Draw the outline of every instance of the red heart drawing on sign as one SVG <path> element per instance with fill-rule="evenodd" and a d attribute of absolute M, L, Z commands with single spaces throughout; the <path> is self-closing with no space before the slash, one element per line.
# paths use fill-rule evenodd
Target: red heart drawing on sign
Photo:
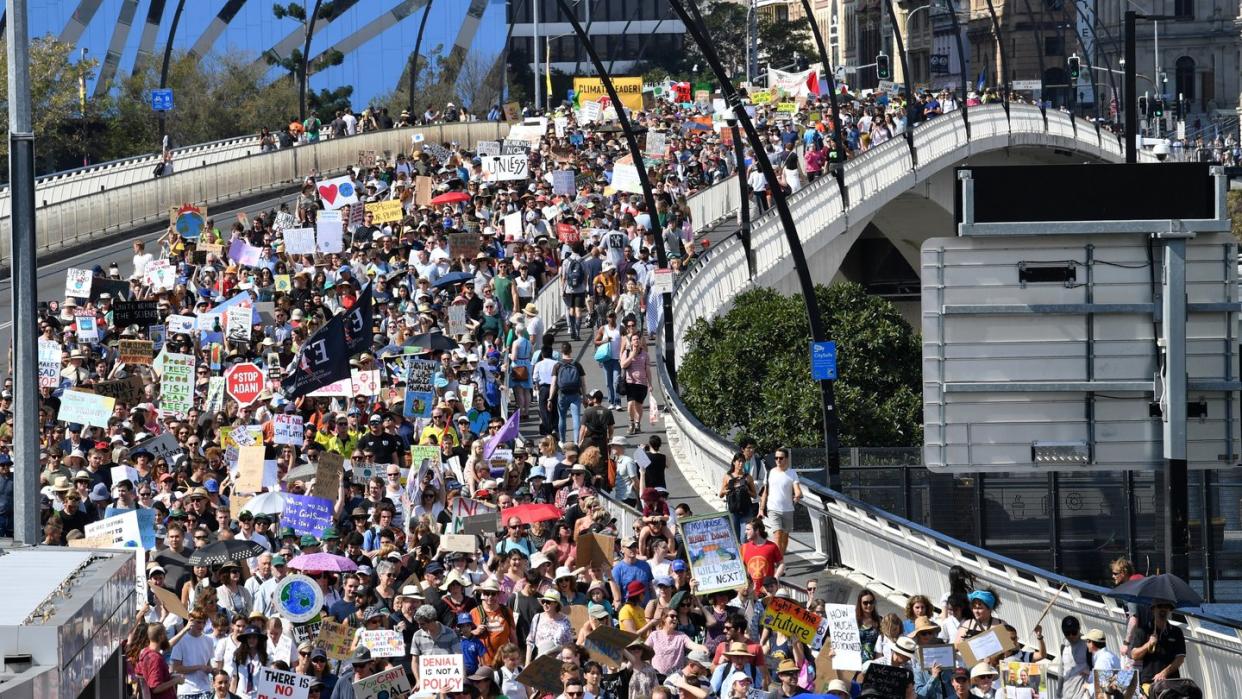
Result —
<path fill-rule="evenodd" d="M 338 192 L 337 185 L 334 184 L 326 186 L 320 186 L 318 191 L 320 195 L 329 205 L 333 204 Z"/>

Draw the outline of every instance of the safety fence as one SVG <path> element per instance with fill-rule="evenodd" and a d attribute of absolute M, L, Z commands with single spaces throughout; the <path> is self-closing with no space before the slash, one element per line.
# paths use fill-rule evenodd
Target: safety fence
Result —
<path fill-rule="evenodd" d="M 824 556 L 835 555 L 839 564 L 900 595 L 944 591 L 949 567 L 957 564 L 976 575 L 980 585 L 996 588 L 1005 601 L 1004 617 L 1027 639 L 1045 604 L 1062 590 L 1053 605 L 1054 619 L 1074 613 L 1086 627 L 1102 629 L 1112 639 L 1124 638 L 1125 610 L 1104 588 L 1067 578 L 971 545 L 817 484 L 808 483 L 806 503 L 816 552 Z M 1122 161 L 1124 147 L 1116 135 L 1060 112 L 1044 114 L 1036 107 L 1012 104 L 1008 114 L 997 104 L 969 109 L 969 133 L 960 114 L 950 114 L 920 125 L 912 135 L 913 153 L 903 139 L 895 139 L 846 162 L 843 171 L 851 206 L 840 212 L 840 195 L 834 183 L 823 180 L 791 196 L 790 207 L 794 212 L 839 211 L 833 220 L 795 215 L 802 241 L 842 234 L 860 212 L 873 212 L 913 183 L 970 155 L 1014 146 L 1049 146 L 1065 148 L 1100 160 Z M 710 249 L 680 278 L 673 289 L 676 345 L 686 351 L 685 333 L 699 318 L 711 318 L 726 309 L 734 296 L 755 284 L 748 276 L 740 239 L 734 235 Z M 1189 646 L 1184 675 L 1196 678 L 1208 696 L 1225 696 L 1242 686 L 1242 625 L 1208 613 L 1178 614 Z M 656 362 L 666 397 L 665 424 L 681 468 L 701 470 L 709 483 L 721 483 L 737 446 L 700 422 L 677 395 L 661 361 Z M 773 212 L 754 221 L 752 238 L 760 279 L 766 266 L 780 264 L 786 276 L 794 271 L 785 263 L 783 234 Z M 711 221 L 695 222 L 696 232 L 709 228 Z M 698 197 L 721 196 L 709 190 Z"/>

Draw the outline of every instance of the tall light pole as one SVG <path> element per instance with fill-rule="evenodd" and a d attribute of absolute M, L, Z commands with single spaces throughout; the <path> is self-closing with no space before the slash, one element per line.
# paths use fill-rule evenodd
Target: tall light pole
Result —
<path fill-rule="evenodd" d="M 39 447 L 37 337 L 37 301 L 35 239 L 35 160 L 31 110 L 28 19 L 26 0 L 7 0 L 8 35 L 6 44 L 7 60 L 10 195 L 11 199 L 11 220 L 13 351 L 13 381 L 15 400 L 13 459 L 14 475 L 14 539 L 22 544 L 35 545 L 40 542 Z"/>
<path fill-rule="evenodd" d="M 658 230 L 659 222 L 654 193 L 644 162 L 642 150 L 639 146 L 636 133 L 614 86 L 612 80 L 572 7 L 564 0 L 556 0 L 562 12 L 568 16 L 570 24 L 590 59 L 614 107 L 639 179 L 654 236 L 657 259 L 660 268 L 669 269 L 668 260 L 663 241 L 662 231 Z M 676 374 L 675 349 L 671 293 L 662 293 L 664 336 L 664 357 L 667 372 L 675 389 L 677 385 Z"/>
<path fill-rule="evenodd" d="M 537 111 L 543 108 L 544 102 L 540 55 L 540 10 L 541 0 L 533 0 L 532 5 L 533 11 L 532 20 L 532 38 L 534 90 L 534 105 Z"/>
<path fill-rule="evenodd" d="M 815 342 L 827 342 L 828 336 L 819 309 L 809 268 L 793 218 L 783 191 L 776 185 L 777 179 L 773 167 L 764 154 L 763 142 L 745 110 L 741 97 L 721 63 L 718 54 L 706 35 L 686 10 L 682 0 L 668 0 L 671 7 L 676 12 L 720 83 L 727 107 L 731 109 L 745 131 L 755 153 L 755 161 L 769 184 L 783 228 L 807 312 L 812 338 Z M 821 389 L 828 485 L 835 490 L 840 490 L 839 420 L 835 406 L 834 381 L 822 379 L 819 383 Z"/>
<path fill-rule="evenodd" d="M 843 204 L 848 207 L 848 193 L 840 166 L 845 161 L 846 156 L 834 76 L 834 67 L 831 63 L 825 42 L 816 20 L 810 0 L 802 0 L 803 9 L 808 21 L 820 55 L 822 70 L 826 77 L 830 103 L 834 144 L 835 162 L 830 163 L 830 170 L 837 181 L 842 195 Z"/>
<path fill-rule="evenodd" d="M 414 48 L 410 58 L 411 64 L 409 72 L 408 89 L 409 94 L 408 101 L 408 109 L 412 120 L 416 118 L 415 95 L 416 91 L 419 55 L 426 25 L 428 20 L 433 0 L 427 0 L 417 33 Z M 506 41 L 506 48 L 509 42 Z"/>
<path fill-rule="evenodd" d="M 892 0 L 884 0 L 884 5 L 887 11 L 898 54 L 902 62 L 903 80 L 906 97 L 906 126 L 904 133 L 912 160 L 916 160 L 917 156 L 913 141 L 913 131 L 916 124 L 914 117 L 914 106 L 915 102 L 912 87 L 909 64 L 905 50 L 905 42 L 897 19 L 893 9 Z"/>

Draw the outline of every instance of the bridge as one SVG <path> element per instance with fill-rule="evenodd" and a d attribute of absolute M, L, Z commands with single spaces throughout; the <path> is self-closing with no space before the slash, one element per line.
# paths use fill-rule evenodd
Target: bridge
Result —
<path fill-rule="evenodd" d="M 1016 104 L 977 107 L 941 116 L 913 130 L 910 143 L 898 136 L 843 165 L 848 206 L 835 179 L 822 178 L 791 197 L 793 211 L 816 281 L 827 282 L 839 273 L 842 261 L 869 225 L 881 231 L 907 260 L 916 260 L 921 235 L 949 229 L 952 167 L 959 162 L 1011 162 L 1122 161 L 1123 145 L 1115 135 L 1068 115 Z M 358 151 L 395 152 L 409 147 L 416 132 L 430 141 L 468 143 L 505 137 L 508 125 L 476 122 L 375 132 L 267 153 L 258 152 L 257 139 L 240 139 L 184 149 L 171 176 L 155 179 L 151 175 L 153 155 L 46 177 L 38 187 L 38 249 L 43 257 L 102 241 L 126 240 L 146 227 L 163 226 L 172 204 L 187 201 L 217 205 L 288 192 L 310 171 L 337 172 L 358 161 Z M 1053 615 L 1076 614 L 1087 627 L 1103 628 L 1111 638 L 1121 638 L 1125 614 L 1106 589 L 1063 577 L 980 549 L 844 495 L 812 484 L 806 500 L 811 516 L 810 531 L 799 538 L 806 554 L 821 568 L 831 553 L 840 567 L 833 572 L 892 598 L 943 589 L 951 564 L 973 571 L 983 585 L 995 587 L 1005 599 L 1005 617 L 1027 638 L 1046 601 L 1065 588 L 1053 606 Z M 686 330 L 695 320 L 724 312 L 737 293 L 757 285 L 793 290 L 784 235 L 773 212 L 755 219 L 752 236 L 757 275 L 750 280 L 740 238 L 733 233 L 711 247 L 678 281 L 674 295 L 675 337 L 682 348 Z M 685 485 L 709 506 L 721 507 L 716 491 L 736 446 L 703 425 L 684 405 L 657 361 L 666 404 L 664 425 Z M 1207 696 L 1224 696 L 1242 683 L 1242 625 L 1206 614 L 1179 614 L 1190 647 L 1186 671 L 1204 686 Z M 733 177 L 689 199 L 696 234 L 717 237 L 739 208 L 738 182 Z M 564 309 L 555 282 L 539 292 L 536 303 L 545 319 L 562 318 Z M 610 504 L 624 527 L 635 515 L 618 503 Z M 8 234 L 0 235 L 0 257 L 8 258 Z M 7 227 L 7 207 L 0 201 L 0 228 Z M 910 220 L 933 221 L 915 231 Z"/>
<path fill-rule="evenodd" d="M 791 196 L 789 201 L 815 282 L 828 283 L 840 272 L 842 261 L 868 225 L 875 224 L 915 269 L 922 240 L 951 232 L 953 167 L 959 163 L 1123 162 L 1125 148 L 1116 135 L 1067 114 L 1015 104 L 982 106 L 938 117 L 912 131 L 912 147 L 898 136 L 843 164 L 848 207 L 835 180 L 824 177 Z M 946 589 L 948 569 L 955 564 L 975 573 L 980 585 L 996 589 L 1006 604 L 1002 616 L 1028 638 L 1046 603 L 1064 589 L 1052 606 L 1052 618 L 1076 614 L 1086 628 L 1101 628 L 1111 640 L 1125 638 L 1124 608 L 1104 588 L 1064 577 L 978 548 L 824 487 L 806 482 L 809 492 L 804 501 L 811 513 L 811 542 L 822 560 L 836 559 L 842 574 L 859 584 L 898 597 Z M 787 264 L 788 247 L 778 218 L 772 210 L 751 223 L 755 278 L 750 280 L 741 238 L 736 233 L 713 245 L 676 284 L 673 298 L 674 334 L 680 352 L 685 346 L 685 332 L 696 320 L 724 313 L 737 293 L 759 286 L 797 294 L 793 268 Z M 1176 614 L 1187 636 L 1188 652 L 1184 674 L 1199 681 L 1207 696 L 1224 696 L 1242 685 L 1242 624 L 1206 613 Z M 737 446 L 701 423 L 681 401 L 658 361 L 666 398 L 665 423 L 676 456 L 691 483 L 702 484 L 700 494 L 709 502 L 717 501 L 715 489 L 724 480 Z M 736 214 L 739 194 L 736 180 L 728 180 L 689 200 L 696 232 L 704 236 Z"/>

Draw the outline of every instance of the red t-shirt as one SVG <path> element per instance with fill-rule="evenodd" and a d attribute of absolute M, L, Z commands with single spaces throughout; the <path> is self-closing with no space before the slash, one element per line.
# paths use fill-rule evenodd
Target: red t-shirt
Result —
<path fill-rule="evenodd" d="M 741 554 L 749 576 L 753 583 L 756 594 L 762 592 L 762 582 L 765 577 L 774 576 L 777 566 L 782 562 L 783 557 L 778 546 L 771 541 L 766 541 L 762 544 L 744 543 L 742 547 Z"/>
<path fill-rule="evenodd" d="M 152 690 L 171 679 L 171 675 L 168 665 L 160 653 L 149 648 L 142 650 L 135 673 L 142 677 L 148 688 Z M 175 699 L 177 689 L 174 685 L 160 692 L 151 692 L 151 699 Z"/>

